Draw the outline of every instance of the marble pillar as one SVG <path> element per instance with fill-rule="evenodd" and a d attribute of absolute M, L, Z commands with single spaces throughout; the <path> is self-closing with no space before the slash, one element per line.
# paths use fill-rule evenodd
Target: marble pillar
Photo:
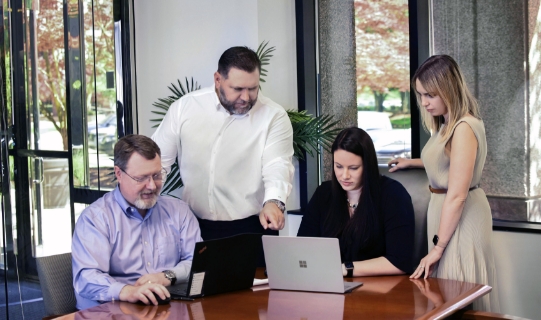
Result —
<path fill-rule="evenodd" d="M 488 146 L 488 152 L 482 180 L 482 187 L 488 195 L 494 218 L 504 220 L 541 222 L 541 140 L 540 131 L 541 109 L 541 50 L 539 6 L 539 0 L 528 1 L 488 0 L 458 0 L 454 1 L 432 0 L 432 54 L 448 54 L 454 57 L 465 74 L 470 88 L 478 99 L 485 126 Z"/>
<path fill-rule="evenodd" d="M 319 64 L 320 86 L 320 109 L 322 114 L 331 114 L 339 121 L 338 126 L 342 128 L 357 126 L 356 87 L 355 33 L 354 24 L 354 11 L 353 0 L 319 0 L 318 4 L 319 24 Z M 329 152 L 324 152 L 322 168 L 322 181 L 331 179 L 332 160 Z"/>

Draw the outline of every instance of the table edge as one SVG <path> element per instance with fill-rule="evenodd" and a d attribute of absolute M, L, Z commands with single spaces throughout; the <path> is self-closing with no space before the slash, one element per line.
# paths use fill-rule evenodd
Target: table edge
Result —
<path fill-rule="evenodd" d="M 476 299 L 485 295 L 492 291 L 492 286 L 477 284 L 475 287 L 461 294 L 452 301 L 449 301 L 445 303 L 439 308 L 433 310 L 427 313 L 418 319 L 442 319 L 448 316 L 465 307 L 471 303 Z"/>

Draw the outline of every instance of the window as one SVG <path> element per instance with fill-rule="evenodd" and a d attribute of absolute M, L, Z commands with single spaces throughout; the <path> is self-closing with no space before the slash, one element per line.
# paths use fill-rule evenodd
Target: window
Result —
<path fill-rule="evenodd" d="M 379 163 L 386 164 L 389 160 L 399 157 L 411 158 L 410 65 L 409 34 L 409 13 L 407 0 L 355 0 L 354 5 L 355 14 L 356 66 L 356 81 L 358 126 L 366 131 L 371 137 L 374 143 Z"/>

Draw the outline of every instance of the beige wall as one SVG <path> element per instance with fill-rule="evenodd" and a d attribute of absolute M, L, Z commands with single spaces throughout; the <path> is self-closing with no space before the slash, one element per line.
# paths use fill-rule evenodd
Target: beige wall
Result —
<path fill-rule="evenodd" d="M 494 231 L 493 243 L 495 250 L 495 262 L 497 270 L 498 286 L 501 309 L 501 313 L 533 319 L 541 319 L 541 234 L 500 231 Z"/>

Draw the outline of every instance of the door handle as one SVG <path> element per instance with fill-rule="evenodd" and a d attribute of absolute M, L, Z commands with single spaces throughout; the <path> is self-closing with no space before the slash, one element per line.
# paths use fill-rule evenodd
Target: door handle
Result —
<path fill-rule="evenodd" d="M 43 173 L 44 169 L 43 164 L 43 158 L 41 157 L 36 157 L 38 158 L 33 158 L 34 160 L 38 160 L 39 164 L 39 170 L 38 177 L 34 176 L 33 183 L 36 184 L 41 184 L 43 181 Z M 36 172 L 36 170 L 33 171 Z M 36 179 L 37 178 L 39 179 Z"/>

